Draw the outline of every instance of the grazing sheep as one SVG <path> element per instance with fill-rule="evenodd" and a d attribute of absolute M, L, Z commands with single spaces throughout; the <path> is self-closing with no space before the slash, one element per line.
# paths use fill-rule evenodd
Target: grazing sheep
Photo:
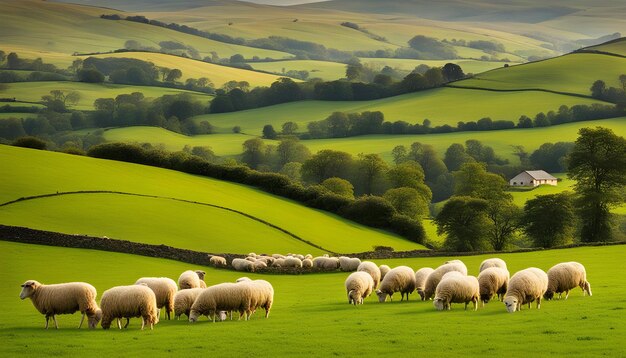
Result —
<path fill-rule="evenodd" d="M 363 271 L 359 271 L 350 274 L 344 283 L 348 299 L 348 303 L 355 305 L 359 304 L 363 304 L 364 299 L 368 297 L 372 292 L 374 288 L 374 281 L 372 277 L 368 272 Z"/>
<path fill-rule="evenodd" d="M 507 270 L 507 266 L 505 261 L 499 258 L 492 258 L 484 260 L 481 264 L 479 268 L 479 272 L 481 272 L 486 269 L 492 267 L 498 267 Z"/>
<path fill-rule="evenodd" d="M 85 317 L 88 316 L 88 325 L 91 329 L 95 328 L 101 317 L 98 310 L 98 306 L 96 302 L 97 291 L 92 285 L 82 282 L 77 282 L 57 284 L 45 285 L 33 280 L 29 280 L 21 285 L 22 289 L 20 295 L 21 300 L 30 298 L 34 306 L 40 313 L 45 315 L 46 321 L 45 329 L 48 329 L 48 324 L 51 316 L 57 330 L 58 326 L 55 315 L 60 314 L 72 314 L 79 311 L 83 314 L 78 328 L 81 328 Z"/>
<path fill-rule="evenodd" d="M 312 260 L 313 258 L 314 257 L 310 254 L 306 254 L 308 255 L 305 255 L 304 259 L 308 259 Z"/>
<path fill-rule="evenodd" d="M 324 269 L 331 269 L 336 270 L 339 266 L 339 260 L 336 258 L 325 257 L 321 256 L 323 257 L 316 257 L 313 261 L 313 267 Z"/>
<path fill-rule="evenodd" d="M 383 280 L 385 276 L 391 269 L 388 265 L 383 265 L 385 264 L 379 266 L 379 267 L 381 274 L 381 281 Z"/>
<path fill-rule="evenodd" d="M 264 262 L 259 260 L 254 262 L 253 265 L 255 269 L 255 270 L 260 269 L 267 268 L 267 264 Z"/>
<path fill-rule="evenodd" d="M 302 260 L 302 267 L 305 268 L 312 268 L 313 266 L 313 261 L 309 258 L 304 258 L 306 259 Z"/>
<path fill-rule="evenodd" d="M 252 312 L 255 312 L 257 308 L 263 308 L 265 311 L 265 318 L 268 318 L 271 308 L 273 304 L 274 296 L 274 290 L 272 285 L 268 281 L 264 280 L 254 280 L 252 281 L 248 281 L 247 283 L 252 286 L 253 292 L 252 298 L 249 305 Z"/>
<path fill-rule="evenodd" d="M 577 262 L 567 262 L 563 263 L 560 263 L 549 269 L 547 273 L 548 277 L 548 288 L 544 295 L 544 299 L 551 300 L 556 292 L 559 294 L 560 299 L 564 291 L 566 295 L 564 299 L 568 298 L 570 290 L 576 287 L 580 287 L 583 291 L 583 295 L 587 295 L 592 296 L 590 285 L 586 278 L 586 271 L 584 266 Z"/>
<path fill-rule="evenodd" d="M 356 271 L 360 264 L 361 264 L 361 260 L 357 258 L 352 258 L 344 256 L 340 256 L 342 257 L 339 257 L 339 262 L 341 270 L 347 272 L 351 272 Z"/>
<path fill-rule="evenodd" d="M 297 257 L 287 257 L 286 259 L 285 257 L 282 267 L 299 268 L 303 267 L 301 266 L 303 265 L 301 260 Z"/>
<path fill-rule="evenodd" d="M 476 277 L 472 276 L 466 276 L 458 272 L 453 271 L 445 274 L 437 286 L 435 296 L 433 303 L 434 307 L 438 310 L 450 310 L 451 306 L 451 303 L 465 303 L 465 310 L 467 309 L 467 305 L 471 302 L 473 303 L 475 312 L 477 310 L 479 297 L 479 283 Z"/>
<path fill-rule="evenodd" d="M 357 272 L 360 271 L 367 272 L 372 278 L 374 282 L 373 290 L 374 289 L 376 289 L 380 283 L 381 277 L 381 273 L 379 267 L 374 263 L 370 261 L 364 261 L 357 267 Z"/>
<path fill-rule="evenodd" d="M 495 293 L 501 302 L 502 301 L 507 290 L 509 279 L 509 273 L 506 269 L 499 267 L 488 267 L 480 272 L 478 279 L 480 290 L 480 297 L 483 308 L 485 303 L 488 303 Z"/>
<path fill-rule="evenodd" d="M 156 296 L 152 290 L 146 285 L 140 284 L 141 285 L 117 286 L 109 289 L 103 293 L 101 300 L 102 320 L 101 325 L 103 329 L 109 329 L 113 319 L 117 319 L 118 328 L 121 329 L 120 319 L 126 318 L 126 324 L 124 328 L 128 326 L 130 317 L 142 317 L 142 331 L 146 325 L 150 325 L 150 329 L 159 322 Z"/>
<path fill-rule="evenodd" d="M 284 255 L 278 254 L 272 254 L 274 255 L 270 255 L 275 259 L 279 259 L 280 258 L 284 259 L 285 257 Z"/>
<path fill-rule="evenodd" d="M 416 290 L 418 293 L 422 301 L 424 301 L 424 296 L 425 298 L 424 292 L 425 284 L 428 277 L 428 276 L 435 270 L 429 267 L 424 267 L 415 272 L 415 280 Z"/>
<path fill-rule="evenodd" d="M 220 311 L 239 311 L 240 318 L 245 315 L 247 320 L 252 298 L 252 290 L 247 280 L 237 283 L 223 283 L 207 287 L 197 298 L 191 308 L 189 318 L 190 323 L 196 322 L 201 315 L 207 315 L 211 317 L 214 323 Z"/>
<path fill-rule="evenodd" d="M 548 286 L 548 277 L 546 273 L 540 269 L 532 267 L 517 272 L 510 278 L 509 282 L 506 294 L 505 293 L 504 303 L 508 312 L 512 313 L 516 311 L 520 311 L 522 305 L 527 303 L 530 310 L 531 301 L 532 302 L 536 300 L 537 309 L 540 309 L 541 299 L 543 295 L 546 291 Z"/>
<path fill-rule="evenodd" d="M 215 267 L 225 267 L 227 266 L 227 262 L 225 258 L 220 256 L 214 255 L 210 257 L 210 264 L 214 266 Z"/>
<path fill-rule="evenodd" d="M 203 287 L 207 287 L 203 280 L 206 272 L 199 270 L 194 271 L 190 270 L 187 270 L 180 275 L 178 279 L 178 285 L 181 290 L 186 289 L 196 288 Z"/>
<path fill-rule="evenodd" d="M 138 279 L 135 283 L 135 285 L 144 284 L 154 291 L 157 301 L 157 307 L 159 310 L 159 319 L 160 317 L 160 312 L 161 308 L 165 307 L 167 319 L 171 320 L 170 313 L 174 311 L 174 297 L 177 291 L 177 285 L 172 279 L 164 277 L 146 277 Z"/>
<path fill-rule="evenodd" d="M 443 276 L 447 273 L 451 271 L 457 271 L 463 274 L 463 275 L 467 275 L 467 268 L 463 263 L 458 260 L 454 260 L 454 262 L 445 263 L 433 271 L 428 277 L 425 284 L 424 289 L 424 300 L 429 300 L 434 296 L 436 288 Z"/>
<path fill-rule="evenodd" d="M 231 264 L 236 271 L 241 271 L 254 272 L 255 268 L 252 262 L 249 261 L 244 259 L 236 258 L 234 259 L 233 259 Z"/>
<path fill-rule="evenodd" d="M 284 258 L 276 258 L 272 264 L 272 267 L 281 267 L 283 266 L 286 259 Z"/>
<path fill-rule="evenodd" d="M 244 259 L 253 263 L 256 262 L 257 258 L 256 260 L 256 257 L 253 257 L 249 256 Z"/>
<path fill-rule="evenodd" d="M 179 319 L 182 314 L 185 314 L 189 318 L 190 310 L 196 299 L 204 289 L 202 288 L 193 288 L 179 291 L 175 294 L 174 299 L 174 308 L 175 318 Z"/>
<path fill-rule="evenodd" d="M 241 282 L 248 281 L 252 281 L 249 277 L 243 276 L 245 277 L 241 277 L 239 278 L 235 281 L 236 283 Z"/>
<path fill-rule="evenodd" d="M 406 294 L 407 302 L 410 294 L 415 290 L 415 282 L 414 271 L 409 266 L 399 266 L 392 269 L 386 274 L 384 279 L 381 282 L 379 288 L 376 292 L 380 302 L 385 302 L 388 296 L 392 301 L 392 297 L 395 292 L 401 292 L 401 302 Z"/>

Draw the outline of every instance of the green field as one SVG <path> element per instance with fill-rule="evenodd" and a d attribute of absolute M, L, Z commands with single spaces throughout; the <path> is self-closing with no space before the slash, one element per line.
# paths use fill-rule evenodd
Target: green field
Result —
<path fill-rule="evenodd" d="M 301 71 L 309 71 L 309 78 L 320 78 L 326 81 L 336 80 L 341 78 L 345 78 L 346 70 L 346 65 L 341 63 L 326 61 L 304 60 L 288 60 L 284 61 L 262 62 L 253 62 L 247 63 L 255 69 L 269 72 L 281 75 L 290 70 Z"/>
<path fill-rule="evenodd" d="M 481 74 L 472 79 L 456 82 L 455 86 L 477 87 L 502 90 L 521 89 L 544 89 L 554 91 L 573 93 L 584 95 L 591 95 L 590 86 L 597 80 L 602 80 L 606 82 L 607 86 L 620 87 L 618 77 L 621 73 L 626 72 L 626 58 L 605 55 L 578 53 L 538 62 L 504 68 Z"/>
<path fill-rule="evenodd" d="M 475 74 L 480 73 L 505 66 L 503 62 L 468 60 L 464 59 L 450 60 L 422 60 L 404 59 L 382 58 L 361 58 L 361 63 L 368 63 L 381 68 L 387 66 L 406 71 L 411 71 L 421 64 L 424 64 L 430 67 L 442 67 L 447 63 L 454 63 L 459 65 L 466 74 L 471 73 Z"/>
<path fill-rule="evenodd" d="M 171 95 L 183 93 L 187 93 L 191 94 L 193 98 L 204 103 L 208 103 L 212 98 L 212 96 L 197 92 L 160 87 L 105 84 L 93 84 L 78 82 L 49 82 L 28 82 L 10 83 L 7 90 L 3 92 L 3 95 L 11 96 L 23 101 L 41 101 L 41 97 L 49 94 L 51 90 L 61 90 L 66 92 L 75 91 L 79 92 L 81 97 L 76 106 L 70 106 L 71 109 L 84 110 L 93 110 L 93 104 L 96 99 L 101 98 L 114 98 L 121 94 L 129 94 L 135 92 L 142 92 L 146 98 L 154 98 L 166 95 Z"/>
<path fill-rule="evenodd" d="M 521 207 L 525 204 L 525 202 L 536 197 L 540 195 L 547 195 L 560 193 L 564 191 L 569 191 L 573 194 L 574 190 L 575 181 L 568 178 L 566 174 L 562 173 L 550 173 L 554 176 L 560 179 L 557 186 L 546 185 L 542 185 L 531 189 L 525 190 L 521 189 L 510 192 L 514 199 L 515 204 Z"/>
<path fill-rule="evenodd" d="M 4 258 L 0 263 L 0 283 L 4 288 L 0 293 L 0 302 L 4 308 L 0 313 L 0 354 L 4 356 L 22 355 L 26 348 L 31 356 L 46 355 L 117 355 L 123 346 L 127 355 L 194 355 L 207 350 L 216 356 L 240 356 L 255 352 L 269 352 L 276 356 L 292 355 L 295 347 L 301 355 L 330 356 L 352 356 L 359 350 L 358 356 L 401 355 L 460 356 L 485 354 L 515 356 L 546 355 L 584 355 L 588 357 L 605 355 L 624 356 L 626 351 L 622 341 L 626 328 L 621 312 L 626 308 L 622 295 L 626 287 L 621 275 L 626 246 L 595 247 L 497 255 L 506 261 L 511 272 L 531 266 L 547 269 L 558 262 L 576 260 L 585 264 L 594 297 L 584 297 L 579 289 L 572 291 L 568 300 L 543 302 L 540 311 L 534 308 L 511 314 L 506 312 L 503 304 L 493 301 L 476 312 L 463 310 L 462 305 L 454 304 L 450 312 L 437 312 L 430 302 L 417 301 L 415 292 L 409 302 L 399 302 L 398 296 L 392 303 L 380 304 L 371 296 L 358 308 L 348 305 L 343 284 L 348 273 L 305 275 L 246 275 L 269 280 L 275 288 L 275 299 L 269 319 L 263 319 L 258 311 L 249 322 L 238 321 L 211 323 L 204 318 L 193 326 L 185 321 L 162 321 L 151 331 L 139 331 L 139 319 L 132 319 L 128 330 L 76 330 L 80 315 L 58 316 L 60 330 L 44 331 L 44 317 L 35 310 L 30 302 L 19 300 L 20 284 L 30 278 L 45 283 L 88 281 L 97 288 L 99 295 L 111 286 L 131 284 L 141 276 L 164 276 L 176 279 L 182 271 L 197 267 L 173 261 L 115 253 L 0 242 Z M 449 257 L 374 261 L 378 264 L 408 265 L 415 269 L 425 266 L 437 267 Z M 242 275 L 232 271 L 204 268 L 207 272 L 205 280 L 209 285 L 234 280 Z M 476 275 L 479 263 L 488 255 L 461 257 L 468 266 L 471 274 Z M 521 338 L 533 344 L 520 344 Z"/>
<path fill-rule="evenodd" d="M 16 118 L 20 119 L 31 118 L 37 117 L 37 114 L 31 113 L 0 113 L 0 119 Z"/>
<path fill-rule="evenodd" d="M 626 42 L 623 38 L 621 40 L 608 43 L 597 46 L 591 47 L 588 49 L 593 50 L 597 50 L 612 53 L 623 56 L 626 56 Z"/>
<path fill-rule="evenodd" d="M 0 203 L 28 196 L 34 196 L 59 192 L 106 190 L 181 199 L 217 205 L 243 212 L 270 223 L 333 252 L 355 252 L 370 251 L 376 245 L 392 246 L 397 250 L 410 250 L 424 247 L 387 232 L 371 229 L 323 211 L 310 209 L 299 204 L 246 186 L 158 168 L 51 152 L 31 150 L 0 145 L 0 161 L 4 174 L 0 186 Z M 257 236 L 258 222 L 240 217 L 193 205 L 125 196 L 105 195 L 89 196 L 87 201 L 70 195 L 24 202 L 0 207 L 0 224 L 22 224 L 34 228 L 55 230 L 67 233 L 86 233 L 111 236 L 121 239 L 154 243 L 167 243 L 176 247 L 192 248 L 197 247 L 226 249 L 232 247 L 225 242 L 242 239 L 249 243 L 261 240 L 263 236 Z M 285 235 L 266 229 L 268 240 L 257 243 L 259 248 L 276 252 L 289 247 L 305 247 L 285 239 Z M 210 233 L 213 220 L 217 220 L 215 232 Z M 320 252 L 313 247 L 307 246 L 309 252 Z M 143 210 L 149 201 L 152 209 Z M 238 251 L 248 244 L 236 245 Z M 237 224 L 239 229 L 227 228 Z M 219 219 L 229 218 L 228 222 Z"/>
<path fill-rule="evenodd" d="M 333 111 L 349 112 L 380 111 L 384 113 L 386 122 L 401 120 L 411 123 L 422 123 L 425 118 L 429 119 L 433 126 L 448 124 L 455 127 L 459 121 L 476 121 L 485 117 L 490 117 L 494 120 L 510 120 L 516 123 L 520 115 L 534 116 L 541 111 L 557 110 L 561 105 L 588 104 L 599 102 L 594 100 L 556 94 L 532 91 L 520 92 L 502 92 L 449 88 L 441 88 L 370 101 L 353 101 L 349 102 L 331 101 L 301 101 L 244 111 L 220 114 L 212 114 L 195 117 L 198 121 L 207 120 L 221 132 L 226 134 L 234 126 L 239 125 L 246 134 L 260 135 L 265 124 L 272 124 L 276 129 L 280 129 L 282 124 L 288 121 L 295 121 L 302 131 L 308 122 L 326 119 Z"/>

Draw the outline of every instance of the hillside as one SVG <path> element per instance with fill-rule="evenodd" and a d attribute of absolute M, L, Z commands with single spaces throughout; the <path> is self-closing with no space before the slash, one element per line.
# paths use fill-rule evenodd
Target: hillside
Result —
<path fill-rule="evenodd" d="M 270 228 L 259 230 L 259 222 L 242 216 L 193 203 L 177 201 L 170 198 L 220 206 L 236 210 L 272 224 L 333 252 L 371 251 L 374 245 L 391 246 L 398 250 L 410 250 L 424 247 L 386 232 L 374 230 L 325 212 L 311 209 L 290 201 L 241 185 L 157 168 L 50 152 L 32 150 L 0 145 L 0 160 L 5 174 L 0 185 L 0 199 L 2 203 L 23 197 L 77 191 L 110 191 L 155 196 L 159 198 L 149 198 L 118 194 L 65 195 L 31 200 L 0 207 L 0 224 L 19 225 L 45 230 L 106 236 L 140 242 L 163 243 L 176 247 L 223 252 L 285 252 L 290 251 L 320 253 L 318 249 Z"/>
<path fill-rule="evenodd" d="M 613 41 L 597 46 L 586 48 L 586 50 L 595 51 L 595 50 L 615 54 L 621 56 L 626 56 L 626 38 L 621 38 L 621 39 Z"/>

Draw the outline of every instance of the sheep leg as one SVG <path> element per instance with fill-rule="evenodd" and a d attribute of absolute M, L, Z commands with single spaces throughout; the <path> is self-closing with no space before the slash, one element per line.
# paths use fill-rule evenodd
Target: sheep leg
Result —
<path fill-rule="evenodd" d="M 478 305 L 478 300 L 477 298 L 473 300 L 474 307 L 474 311 L 477 311 Z"/>
<path fill-rule="evenodd" d="M 466 312 L 468 304 L 470 302 L 465 302 L 465 305 L 464 309 Z"/>
<path fill-rule="evenodd" d="M 47 331 L 49 324 L 49 320 L 50 316 L 48 315 L 45 316 L 46 320 L 45 328 Z"/>
<path fill-rule="evenodd" d="M 83 312 L 80 323 L 78 327 L 79 330 L 82 326 L 83 322 L 85 318 L 85 313 Z"/>
<path fill-rule="evenodd" d="M 127 328 L 129 324 L 129 319 L 130 321 L 129 317 L 126 317 L 126 325 L 125 323 L 124 328 Z"/>
<path fill-rule="evenodd" d="M 144 330 L 145 323 L 145 319 L 146 318 L 142 317 L 142 321 L 141 330 Z"/>
<path fill-rule="evenodd" d="M 116 320 L 118 328 L 119 329 L 121 330 L 122 329 L 121 320 L 122 319 L 118 318 Z"/>
<path fill-rule="evenodd" d="M 537 304 L 536 308 L 539 309 L 540 309 L 541 300 L 541 296 L 539 296 L 539 298 L 537 300 Z"/>
<path fill-rule="evenodd" d="M 267 308 L 265 308 L 265 318 L 268 318 L 269 314 L 269 309 Z"/>
<path fill-rule="evenodd" d="M 58 329 L 58 326 L 55 315 L 53 313 L 52 318 L 55 325 L 55 328 Z"/>
<path fill-rule="evenodd" d="M 565 293 L 566 293 L 565 298 L 565 300 L 567 300 L 569 295 L 569 290 L 566 290 Z"/>

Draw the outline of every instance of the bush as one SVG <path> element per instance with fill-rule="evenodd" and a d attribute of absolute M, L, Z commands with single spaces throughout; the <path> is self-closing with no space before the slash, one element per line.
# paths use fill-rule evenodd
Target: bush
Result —
<path fill-rule="evenodd" d="M 38 138 L 30 136 L 25 136 L 17 139 L 13 142 L 12 143 L 13 146 L 43 150 L 47 149 L 47 144 L 42 140 Z"/>
<path fill-rule="evenodd" d="M 396 212 L 392 205 L 381 197 L 373 196 L 365 196 L 356 200 L 342 210 L 343 216 L 357 222 L 370 226 L 384 228 L 389 226 L 392 217 Z"/>
<path fill-rule="evenodd" d="M 420 221 L 416 220 L 404 215 L 397 214 L 392 216 L 389 225 L 391 230 L 396 233 L 406 238 L 411 241 L 422 244 L 425 242 L 426 237 L 426 233 Z"/>

